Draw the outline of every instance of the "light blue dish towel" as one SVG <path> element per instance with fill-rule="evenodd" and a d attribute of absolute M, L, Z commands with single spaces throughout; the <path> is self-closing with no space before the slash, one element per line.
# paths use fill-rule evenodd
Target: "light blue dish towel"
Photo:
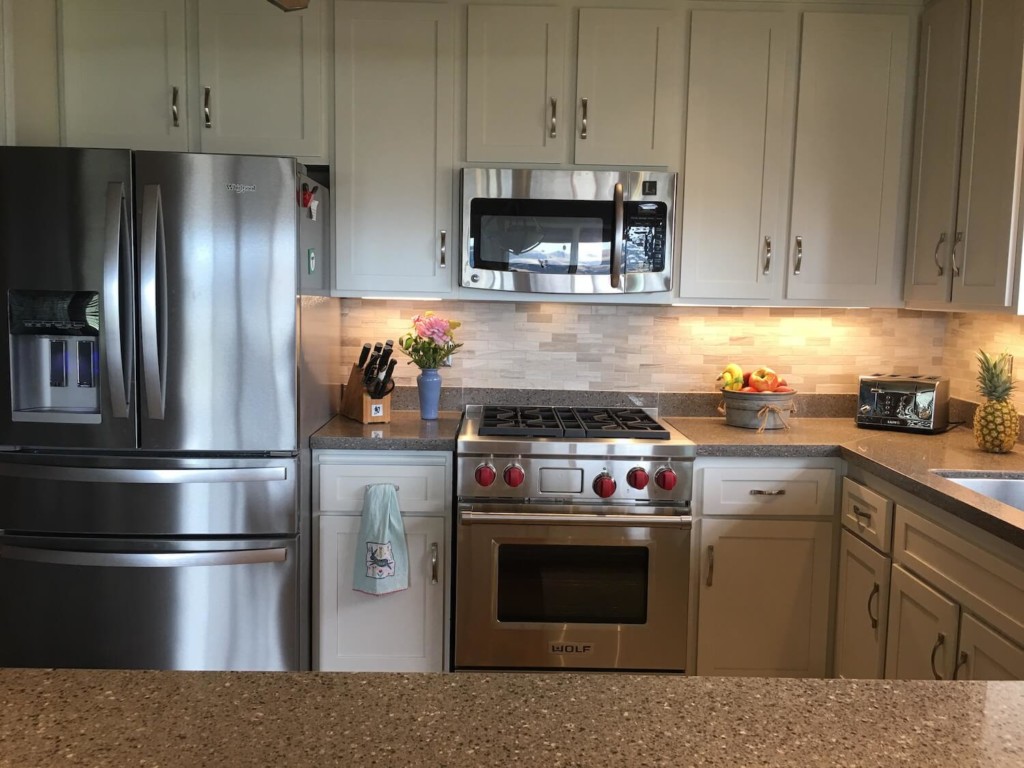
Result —
<path fill-rule="evenodd" d="M 369 485 L 365 490 L 360 531 L 357 541 L 353 581 L 353 590 L 373 595 L 384 595 L 408 589 L 409 583 L 409 559 L 406 538 L 395 486 L 390 484 Z"/>

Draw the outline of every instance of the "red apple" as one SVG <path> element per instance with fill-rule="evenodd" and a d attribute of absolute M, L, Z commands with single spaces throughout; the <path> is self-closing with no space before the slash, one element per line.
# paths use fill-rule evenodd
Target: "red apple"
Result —
<path fill-rule="evenodd" d="M 749 383 L 756 391 L 775 391 L 779 385 L 779 378 L 775 372 L 771 369 L 766 367 L 760 367 L 751 372 Z"/>

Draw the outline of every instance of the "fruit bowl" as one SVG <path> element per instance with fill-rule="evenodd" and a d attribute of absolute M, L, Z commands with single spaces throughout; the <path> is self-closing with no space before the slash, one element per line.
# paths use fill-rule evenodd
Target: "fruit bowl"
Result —
<path fill-rule="evenodd" d="M 723 414 L 728 425 L 762 431 L 769 429 L 789 429 L 786 418 L 796 414 L 794 402 L 795 391 L 779 392 L 766 391 L 758 392 L 743 392 L 722 388 L 721 392 L 723 397 L 723 402 L 719 407 L 719 412 Z"/>

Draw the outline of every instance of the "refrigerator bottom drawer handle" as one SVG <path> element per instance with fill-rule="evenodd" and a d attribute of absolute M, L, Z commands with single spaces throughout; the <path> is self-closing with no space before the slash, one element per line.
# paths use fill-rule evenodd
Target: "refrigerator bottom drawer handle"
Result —
<path fill-rule="evenodd" d="M 282 548 L 190 552 L 134 553 L 76 551 L 25 547 L 9 545 L 0 545 L 0 560 L 15 560 L 57 565 L 96 567 L 169 568 L 272 563 L 287 561 L 287 549 Z"/>
<path fill-rule="evenodd" d="M 50 465 L 5 464 L 0 466 L 0 476 L 30 479 L 81 482 L 152 484 L 208 483 L 225 482 L 261 482 L 287 479 L 287 468 L 282 466 L 272 467 L 190 469 L 129 469 L 77 467 Z"/>

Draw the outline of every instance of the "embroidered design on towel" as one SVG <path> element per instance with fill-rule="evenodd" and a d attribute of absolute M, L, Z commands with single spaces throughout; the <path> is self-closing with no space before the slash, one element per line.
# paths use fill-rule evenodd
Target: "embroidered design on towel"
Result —
<path fill-rule="evenodd" d="M 384 543 L 366 542 L 367 551 L 366 556 L 366 574 L 368 578 L 384 579 L 395 575 L 395 564 L 391 541 Z"/>

